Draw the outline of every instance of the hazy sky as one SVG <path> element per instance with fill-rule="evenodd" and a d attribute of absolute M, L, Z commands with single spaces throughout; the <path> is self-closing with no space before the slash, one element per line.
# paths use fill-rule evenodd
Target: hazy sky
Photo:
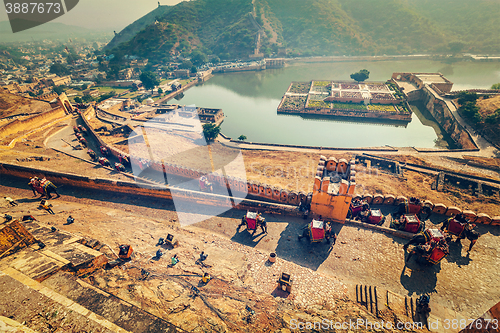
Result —
<path fill-rule="evenodd" d="M 158 0 L 80 0 L 76 6 L 70 11 L 64 15 L 52 21 L 72 25 L 95 29 L 106 29 L 120 31 L 129 24 L 155 9 L 158 5 Z M 160 0 L 160 5 L 175 5 L 183 0 Z M 0 9 L 0 21 L 7 21 L 8 19 L 4 8 Z"/>

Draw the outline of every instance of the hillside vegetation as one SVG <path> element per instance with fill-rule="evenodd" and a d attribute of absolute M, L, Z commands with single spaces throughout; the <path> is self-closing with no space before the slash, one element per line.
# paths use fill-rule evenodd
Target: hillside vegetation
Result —
<path fill-rule="evenodd" d="M 160 6 L 119 33 L 109 44 L 107 49 L 148 57 L 153 61 L 177 52 L 189 53 L 196 48 L 209 55 L 216 55 L 222 59 L 248 57 L 255 49 L 258 32 L 260 32 L 260 51 L 267 55 L 278 52 L 279 47 L 285 47 L 289 55 L 372 55 L 429 53 L 456 54 L 465 52 L 476 53 L 500 53 L 499 35 L 500 27 L 497 23 L 497 15 L 500 11 L 500 1 L 486 0 L 469 1 L 465 0 L 386 0 L 382 1 L 364 0 L 254 0 L 198 0 L 194 0 L 173 6 Z"/>

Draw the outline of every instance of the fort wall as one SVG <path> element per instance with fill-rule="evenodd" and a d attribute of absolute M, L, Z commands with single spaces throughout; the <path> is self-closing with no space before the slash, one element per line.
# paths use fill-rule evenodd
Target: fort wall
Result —
<path fill-rule="evenodd" d="M 47 123 L 51 122 L 57 119 L 64 117 L 66 114 L 65 109 L 59 106 L 51 110 L 35 115 L 22 119 L 16 119 L 8 124 L 4 126 L 0 127 L 0 140 L 14 134 L 25 131 L 40 127 Z"/>
<path fill-rule="evenodd" d="M 430 86 L 426 85 L 421 90 L 422 94 L 421 95 L 422 101 L 427 109 L 442 128 L 447 133 L 457 146 L 458 148 L 465 149 L 477 149 L 477 147 L 467 131 L 463 127 L 456 119 L 453 115 L 452 112 L 446 102 L 436 94 L 434 94 Z"/>

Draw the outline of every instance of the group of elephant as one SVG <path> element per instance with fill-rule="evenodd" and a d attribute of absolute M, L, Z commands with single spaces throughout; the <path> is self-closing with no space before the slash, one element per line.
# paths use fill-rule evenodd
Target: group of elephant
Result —
<path fill-rule="evenodd" d="M 421 225 L 412 232 L 417 232 L 404 247 L 405 252 L 410 244 L 414 246 L 408 258 L 413 254 L 419 254 L 423 256 L 437 246 L 443 253 L 448 254 L 448 244 L 455 235 L 457 243 L 463 239 L 467 238 L 470 242 L 468 253 L 481 235 L 474 229 L 476 225 L 471 223 L 463 214 L 459 214 L 453 217 L 448 218 L 442 222 L 441 230 L 442 236 L 439 241 L 432 241 L 429 237 L 428 229 L 425 229 L 425 221 L 429 218 L 432 213 L 432 209 L 424 204 L 417 198 L 411 198 L 399 203 L 392 214 L 392 220 L 391 227 L 404 231 L 409 231 L 406 225 L 407 220 L 404 216 L 416 216 L 418 220 L 413 219 Z M 348 218 L 363 220 L 364 217 L 369 216 L 370 208 L 369 203 L 359 200 L 352 203 L 349 211 Z"/>

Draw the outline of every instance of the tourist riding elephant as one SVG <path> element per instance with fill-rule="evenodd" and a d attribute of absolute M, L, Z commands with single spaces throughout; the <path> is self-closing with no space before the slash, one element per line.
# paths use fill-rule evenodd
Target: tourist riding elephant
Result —
<path fill-rule="evenodd" d="M 61 196 L 57 193 L 57 187 L 50 181 L 44 178 L 40 180 L 38 177 L 33 177 L 28 184 L 32 190 L 35 197 L 36 196 L 37 192 L 42 195 L 40 197 L 46 196 L 48 200 L 52 198 L 51 193 L 55 193 L 57 198 Z"/>
<path fill-rule="evenodd" d="M 421 203 L 419 199 L 412 197 L 409 201 L 405 200 L 397 205 L 396 211 L 392 215 L 393 219 L 399 219 L 400 216 L 407 214 L 415 214 L 419 220 L 426 220 L 430 216 L 432 212 L 429 206 L 425 206 Z M 425 213 L 425 218 L 422 217 Z"/>
<path fill-rule="evenodd" d="M 460 243 L 461 240 L 466 238 L 470 240 L 470 245 L 468 251 L 469 252 L 477 241 L 480 236 L 479 232 L 473 230 L 476 225 L 469 222 L 461 213 L 456 216 L 448 219 L 446 219 L 440 229 L 445 230 L 449 234 L 451 239 L 451 235 L 457 236 L 456 242 Z"/>
<path fill-rule="evenodd" d="M 89 149 L 88 148 L 87 153 L 94 162 L 98 160 L 96 153 L 91 149 Z"/>

